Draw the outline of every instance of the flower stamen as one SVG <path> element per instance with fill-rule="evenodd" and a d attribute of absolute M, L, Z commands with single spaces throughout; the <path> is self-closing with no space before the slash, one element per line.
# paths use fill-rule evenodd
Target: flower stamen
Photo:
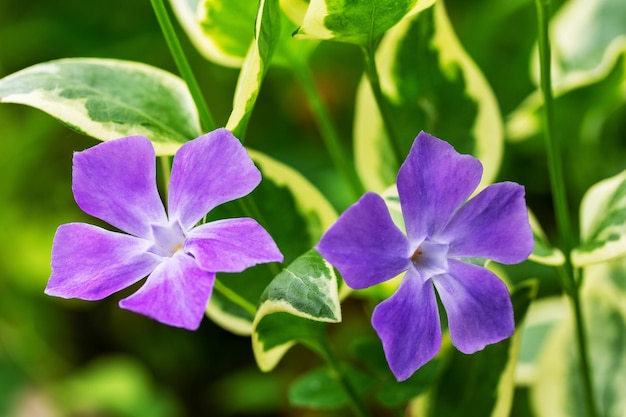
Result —
<path fill-rule="evenodd" d="M 420 247 L 418 247 L 410 258 L 411 262 L 416 263 L 420 257 L 423 253 Z"/>

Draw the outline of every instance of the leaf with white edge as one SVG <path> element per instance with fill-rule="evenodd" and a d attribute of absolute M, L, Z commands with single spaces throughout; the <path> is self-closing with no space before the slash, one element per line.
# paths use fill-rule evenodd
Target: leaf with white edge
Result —
<path fill-rule="evenodd" d="M 565 264 L 565 258 L 562 252 L 557 248 L 552 247 L 548 241 L 546 236 L 537 219 L 533 213 L 529 210 L 529 220 L 533 232 L 534 242 L 533 250 L 528 259 L 534 262 L 551 266 L 557 266 Z"/>
<path fill-rule="evenodd" d="M 626 52 L 626 3 L 622 0 L 568 0 L 558 11 L 553 18 L 550 25 L 551 37 L 551 48 L 555 57 L 553 64 L 554 71 L 553 82 L 558 86 L 579 84 L 607 73 L 614 66 L 618 56 Z M 539 76 L 537 55 L 535 55 L 534 70 L 534 77 L 538 85 Z"/>
<path fill-rule="evenodd" d="M 472 415 L 496 417 L 508 417 L 512 406 L 515 383 L 515 371 L 519 350 L 520 332 L 518 331 L 510 338 L 489 346 L 483 350 L 470 355 L 465 355 L 453 348 L 448 351 L 449 355 L 446 359 L 446 368 L 442 373 L 437 386 L 427 394 L 425 401 L 428 405 L 428 412 L 419 415 L 432 416 L 467 416 L 467 410 L 472 410 Z M 534 280 L 529 280 L 516 285 L 511 295 L 514 311 L 516 328 L 520 328 L 530 305 L 531 301 L 536 297 L 538 282 Z M 465 387 L 460 393 L 458 386 Z"/>
<path fill-rule="evenodd" d="M 581 298 L 585 315 L 589 357 L 591 365 L 591 378 L 596 396 L 599 415 L 606 417 L 623 417 L 626 413 L 626 396 L 624 396 L 624 382 L 626 378 L 626 305 L 626 264 L 622 260 L 589 266 L 584 269 L 584 285 Z M 534 414 L 538 417 L 583 417 L 587 416 L 579 365 L 578 353 L 576 348 L 575 326 L 570 314 L 551 331 L 542 352 L 537 368 L 537 374 L 530 391 Z"/>
<path fill-rule="evenodd" d="M 573 118 L 571 109 L 563 111 L 566 116 L 555 130 L 564 137 L 581 136 L 581 139 L 597 141 L 601 134 L 601 129 L 609 115 L 626 101 L 626 27 L 623 23 L 626 19 L 626 2 L 619 0 L 569 0 L 557 12 L 550 23 L 554 93 L 556 100 L 555 107 L 562 109 L 576 96 L 573 92 L 580 90 L 580 108 L 574 109 L 581 112 L 579 116 Z M 543 99 L 540 91 L 535 91 L 514 111 L 508 117 L 506 128 L 508 138 L 517 141 L 524 140 L 538 134 L 542 127 L 542 115 Z M 539 61 L 536 47 L 532 65 L 533 79 L 539 84 Z M 583 151 L 578 153 L 591 160 L 595 159 Z M 594 103 L 593 107 L 586 104 Z"/>
<path fill-rule="evenodd" d="M 594 263 L 602 262 L 624 256 L 626 252 L 626 171 L 623 172 L 611 178 L 601 181 L 590 188 L 583 198 L 581 205 L 581 235 L 582 245 L 572 251 L 572 262 L 577 268 Z"/>
<path fill-rule="evenodd" d="M 280 0 L 281 8 L 290 20 L 290 21 L 298 25 L 301 25 L 308 8 L 309 4 L 309 0 Z"/>
<path fill-rule="evenodd" d="M 255 30 L 255 39 L 248 52 L 238 79 L 233 104 L 233 108 L 226 126 L 236 137 L 243 137 L 246 127 L 260 90 L 273 53 L 280 37 L 280 27 L 282 16 L 279 7 L 278 0 L 260 0 Z"/>
<path fill-rule="evenodd" d="M 537 363 L 542 349 L 552 328 L 559 323 L 570 314 L 570 307 L 566 298 L 562 296 L 553 296 L 551 297 L 544 297 L 534 301 L 531 305 L 529 309 L 521 330 L 522 334 L 515 379 L 517 385 L 525 386 L 529 386 L 537 382 L 538 367 Z"/>
<path fill-rule="evenodd" d="M 382 90 L 391 108 L 392 122 L 399 140 L 401 150 L 405 156 L 419 131 L 423 130 L 449 142 L 460 152 L 472 154 L 482 161 L 484 168 L 482 186 L 491 183 L 495 178 L 501 162 L 503 143 L 502 118 L 494 95 L 483 74 L 465 51 L 454 33 L 442 2 L 436 2 L 434 6 L 426 9 L 402 21 L 384 36 L 376 54 Z M 377 105 L 367 82 L 363 79 L 358 91 L 354 130 L 356 166 L 359 174 L 367 188 L 373 191 L 381 192 L 395 182 L 398 169 L 393 156 Z"/>
<path fill-rule="evenodd" d="M 360 45 L 372 45 L 388 30 L 399 22 L 404 16 L 408 14 L 415 5 L 418 0 L 367 0 L 361 1 L 339 0 L 311 0 L 301 26 L 295 34 L 296 37 L 300 37 L 316 39 L 332 40 Z"/>
<path fill-rule="evenodd" d="M 561 82 L 555 84 L 553 92 L 555 100 L 554 107 L 562 110 L 555 115 L 556 130 L 563 138 L 580 138 L 581 143 L 597 144 L 602 137 L 602 130 L 606 122 L 626 101 L 626 40 L 614 54 L 614 59 L 608 60 L 593 71 L 573 72 L 568 76 L 564 76 Z M 537 90 L 532 93 L 514 110 L 507 116 L 506 127 L 506 137 L 512 141 L 523 141 L 540 134 L 543 124 L 543 100 L 541 91 Z M 587 150 L 594 151 L 592 147 L 578 152 L 584 160 L 594 160 L 595 155 L 588 154 Z M 607 156 L 603 149 L 598 149 L 598 156 L 603 159 Z M 573 165 L 578 165 L 578 161 L 573 161 Z M 588 105 L 593 102 L 593 106 Z M 576 117 L 571 116 L 576 113 Z"/>
<path fill-rule="evenodd" d="M 153 142 L 157 155 L 172 155 L 183 143 L 200 135 L 201 131 L 195 106 L 184 82 L 173 74 L 141 63 L 108 59 L 77 58 L 52 61 L 35 65 L 0 79 L 0 102 L 25 104 L 46 112 L 70 127 L 82 133 L 104 141 L 131 135 L 144 135 Z"/>
<path fill-rule="evenodd" d="M 321 257 L 317 251 L 310 250 L 298 258 L 273 279 L 260 298 L 259 307 L 253 325 L 252 341 L 254 354 L 260 369 L 266 371 L 273 368 L 298 336 L 291 333 L 289 328 L 273 327 L 270 332 L 265 331 L 263 321 L 268 317 L 278 313 L 286 313 L 293 316 L 315 322 L 334 323 L 341 321 L 341 311 L 338 292 L 338 283 L 333 267 Z M 281 344 L 267 343 L 267 340 L 281 340 Z"/>
<path fill-rule="evenodd" d="M 324 232 L 337 219 L 337 213 L 325 197 L 307 180 L 295 170 L 260 152 L 248 149 L 253 160 L 262 172 L 263 180 L 251 195 L 259 210 L 257 218 L 273 237 L 285 257 L 285 265 L 290 263 L 317 243 Z M 214 291 L 207 309 L 208 316 L 216 323 L 235 334 L 248 335 L 252 333 L 252 323 L 256 313 L 258 300 L 275 275 L 266 265 L 260 265 L 238 274 L 218 274 L 219 287 Z M 240 207 L 236 202 L 226 204 L 215 209 L 208 215 L 217 218 L 241 217 Z M 275 216 L 278 211 L 281 215 Z"/>
<path fill-rule="evenodd" d="M 196 48 L 207 60 L 228 67 L 241 67 L 250 46 L 254 38 L 254 23 L 257 13 L 258 5 L 257 1 L 243 0 L 170 0 L 174 11 L 180 23 Z"/>

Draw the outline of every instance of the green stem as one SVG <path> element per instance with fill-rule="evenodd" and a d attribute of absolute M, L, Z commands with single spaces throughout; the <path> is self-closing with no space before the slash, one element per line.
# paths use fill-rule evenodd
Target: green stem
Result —
<path fill-rule="evenodd" d="M 196 106 L 198 111 L 203 131 L 206 132 L 214 130 L 216 126 L 211 113 L 185 55 L 177 36 L 165 6 L 163 0 L 151 0 L 152 6 L 166 41 L 179 72 L 185 81 Z"/>
<path fill-rule="evenodd" d="M 160 156 L 159 158 L 162 170 L 163 183 L 163 187 L 164 195 L 168 195 L 168 191 L 170 181 L 171 173 L 171 164 L 169 156 Z"/>
<path fill-rule="evenodd" d="M 576 337 L 579 356 L 579 363 L 586 407 L 589 417 L 599 417 L 599 413 L 594 393 L 584 320 L 580 296 L 581 280 L 577 280 L 575 272 L 570 260 L 570 254 L 574 244 L 574 240 L 567 200 L 561 156 L 560 145 L 555 133 L 554 122 L 554 108 L 551 77 L 551 57 L 549 33 L 550 0 L 536 0 L 536 4 L 538 19 L 538 35 L 541 81 L 541 89 L 544 101 L 544 132 L 550 180 L 552 190 L 556 221 L 563 251 L 567 260 L 566 264 L 560 271 L 564 288 L 571 300 L 576 326 Z"/>
<path fill-rule="evenodd" d="M 214 289 L 219 292 L 232 302 L 240 307 L 253 316 L 255 316 L 257 311 L 256 307 L 251 303 L 239 295 L 235 292 L 231 290 L 223 284 L 217 279 L 216 279 L 214 283 Z"/>
<path fill-rule="evenodd" d="M 539 23 L 538 33 L 539 37 L 539 47 L 541 79 L 541 89 L 544 101 L 544 109 L 545 127 L 544 132 L 549 168 L 549 173 L 553 197 L 558 230 L 566 253 L 569 254 L 573 246 L 573 235 L 568 207 L 559 142 L 554 134 L 554 110 L 551 79 L 551 58 L 550 45 L 548 33 L 550 0 L 536 0 Z"/>
<path fill-rule="evenodd" d="M 245 216 L 253 218 L 257 220 L 260 224 L 264 226 L 268 224 L 265 219 L 255 202 L 250 196 L 246 196 L 237 200 L 239 206 L 243 212 Z M 278 275 L 281 271 L 281 268 L 277 264 L 273 263 L 266 264 L 270 271 L 274 276 Z"/>
<path fill-rule="evenodd" d="M 576 329 L 576 341 L 579 354 L 579 365 L 582 370 L 583 389 L 585 395 L 586 405 L 589 417 L 599 417 L 599 414 L 593 388 L 593 381 L 591 373 L 591 364 L 590 364 L 588 348 L 583 316 L 582 305 L 578 291 L 570 297 L 574 313 Z"/>
<path fill-rule="evenodd" d="M 343 371 L 330 346 L 326 335 L 319 345 L 323 349 L 319 352 L 329 366 L 334 377 L 340 384 L 350 400 L 350 407 L 354 415 L 358 417 L 370 417 L 370 414 L 364 404 L 359 397 L 354 388 Z"/>
<path fill-rule="evenodd" d="M 323 141 L 335 167 L 342 176 L 351 189 L 355 198 L 360 197 L 365 191 L 353 168 L 352 164 L 341 146 L 339 135 L 336 130 L 327 109 L 316 88 L 309 68 L 305 65 L 297 65 L 294 71 L 300 82 L 320 131 Z"/>
<path fill-rule="evenodd" d="M 363 46 L 365 70 L 373 93 L 379 109 L 389 142 L 397 167 L 400 167 L 401 162 L 404 160 L 403 155 L 397 134 L 396 134 L 392 120 L 388 102 L 384 96 L 381 88 L 380 81 L 375 61 L 375 51 L 373 45 Z"/>

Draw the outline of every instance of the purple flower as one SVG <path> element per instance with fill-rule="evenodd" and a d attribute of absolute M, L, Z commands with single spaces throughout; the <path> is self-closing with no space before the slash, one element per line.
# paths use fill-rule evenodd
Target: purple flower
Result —
<path fill-rule="evenodd" d="M 167 214 L 157 190 L 155 153 L 150 140 L 141 136 L 133 136 L 102 143 L 73 156 L 73 192 L 77 203 L 82 210 L 129 234 L 118 233 L 83 223 L 72 223 L 59 226 L 55 236 L 52 251 L 52 273 L 45 291 L 48 295 L 89 300 L 99 300 L 131 285 L 148 276 L 144 284 L 134 293 L 119 302 L 120 307 L 148 316 L 163 323 L 192 330 L 198 328 L 212 291 L 217 272 L 239 272 L 256 264 L 283 260 L 283 256 L 270 236 L 255 220 L 248 218 L 227 219 L 196 225 L 207 213 L 222 203 L 247 195 L 261 182 L 261 175 L 238 140 L 227 130 L 219 129 L 184 144 L 175 155 L 169 187 Z"/>
<path fill-rule="evenodd" d="M 376 307 L 372 317 L 372 324 L 382 341 L 387 360 L 394 375 L 400 380 L 406 379 L 437 354 L 441 344 L 441 329 L 435 288 L 446 311 L 452 343 L 463 353 L 473 353 L 510 336 L 514 331 L 513 311 L 507 287 L 489 270 L 469 262 L 467 258 L 484 258 L 507 264 L 522 262 L 528 257 L 533 247 L 533 238 L 525 204 L 523 187 L 512 182 L 494 183 L 466 202 L 478 185 L 482 174 L 482 165 L 474 157 L 457 153 L 451 145 L 421 131 L 416 139 L 408 156 L 398 172 L 397 187 L 406 230 L 406 235 L 395 226 L 383 199 L 375 193 L 367 193 L 356 203 L 346 210 L 322 238 L 317 247 L 320 253 L 339 270 L 347 284 L 356 290 L 378 284 L 406 272 L 396 292 Z"/>

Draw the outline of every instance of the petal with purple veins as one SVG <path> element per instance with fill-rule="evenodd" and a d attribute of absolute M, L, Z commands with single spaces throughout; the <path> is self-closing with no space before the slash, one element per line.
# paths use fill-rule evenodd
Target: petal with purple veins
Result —
<path fill-rule="evenodd" d="M 162 323 L 191 330 L 197 329 L 204 315 L 205 309 L 211 295 L 215 278 L 215 273 L 205 271 L 200 269 L 192 257 L 179 250 L 176 254 L 159 265 L 152 273 L 141 288 L 133 294 L 119 302 L 120 307 L 152 318 Z"/>
<path fill-rule="evenodd" d="M 283 256 L 273 240 L 266 230 L 254 220 L 249 218 L 238 218 L 211 222 L 192 229 L 188 234 L 183 250 L 193 256 L 201 269 L 214 272 L 240 272 L 256 264 L 271 262 L 279 262 L 283 261 Z"/>
<path fill-rule="evenodd" d="M 245 149 L 237 139 L 227 129 L 218 129 L 184 144 L 175 155 L 171 175 L 168 199 L 168 207 L 170 220 L 179 220 L 183 226 L 185 230 L 189 230 L 211 210 L 221 204 L 244 196 L 250 193 L 261 181 L 261 175 Z"/>
<path fill-rule="evenodd" d="M 408 236 L 412 244 L 420 243 L 425 237 L 430 237 L 437 233 L 447 223 L 454 212 L 472 193 L 478 185 L 482 174 L 482 166 L 478 160 L 470 155 L 459 154 L 450 144 L 426 133 L 420 132 L 414 143 L 406 160 L 402 165 L 398 173 L 397 186 Z"/>
<path fill-rule="evenodd" d="M 528 213 L 524 198 L 524 189 L 521 185 L 510 182 L 504 182 L 491 185 L 469 201 L 457 212 L 438 238 L 449 243 L 448 257 L 478 257 L 485 258 L 508 264 L 523 262 L 530 254 L 534 246 L 534 242 L 531 228 L 529 224 Z"/>
<path fill-rule="evenodd" d="M 511 336 L 514 331 L 514 321 L 512 305 L 509 293 L 504 283 L 494 274 L 485 268 L 455 260 L 449 260 L 450 272 L 432 278 L 448 317 L 448 323 L 451 340 L 459 351 L 468 354 L 481 350 L 487 345 L 498 342 Z"/>
<path fill-rule="evenodd" d="M 152 242 L 129 235 L 113 232 L 91 225 L 80 223 L 72 223 L 59 226 L 54 238 L 52 250 L 52 273 L 45 290 L 45 294 L 67 298 L 78 298 L 86 300 L 99 300 L 131 285 L 145 277 L 159 265 L 160 258 L 147 252 Z"/>
<path fill-rule="evenodd" d="M 394 295 L 381 303 L 375 308 L 372 318 L 372 323 L 382 341 L 386 357 L 392 371 L 398 380 L 402 381 L 410 377 L 414 372 L 433 358 L 439 350 L 441 343 L 441 330 L 437 304 L 433 286 L 430 280 L 423 280 L 415 270 L 411 269 L 406 275 Z"/>
<path fill-rule="evenodd" d="M 151 236 L 150 224 L 167 224 L 166 214 L 156 186 L 156 170 L 155 153 L 151 143 L 147 138 L 140 136 L 132 136 L 98 144 L 93 147 L 74 154 L 72 187 L 76 202 L 83 211 L 106 222 L 119 229 L 136 236 L 147 238 Z"/>
<path fill-rule="evenodd" d="M 408 243 L 406 237 L 394 224 L 384 201 L 381 197 L 373 193 L 366 193 L 359 201 L 346 210 L 322 237 L 316 248 L 330 263 L 338 269 L 346 283 L 352 288 L 357 289 L 369 287 L 390 279 L 411 267 Z"/>

